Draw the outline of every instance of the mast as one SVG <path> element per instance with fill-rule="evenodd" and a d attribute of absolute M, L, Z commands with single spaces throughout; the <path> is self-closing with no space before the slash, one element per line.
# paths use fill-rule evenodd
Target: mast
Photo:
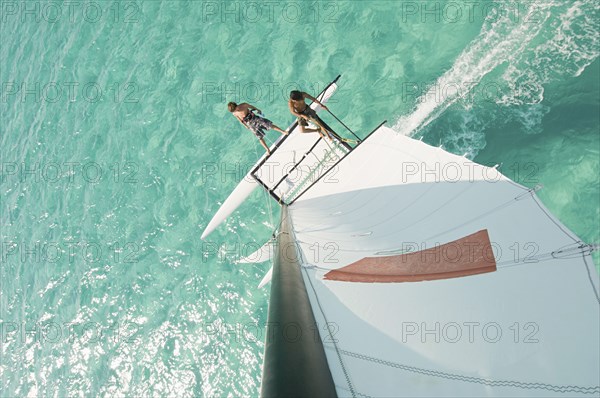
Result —
<path fill-rule="evenodd" d="M 332 377 L 305 286 L 303 282 L 295 243 L 292 236 L 288 208 L 284 205 L 281 212 L 281 224 L 274 264 L 269 309 L 261 391 L 261 397 L 337 397 Z"/>

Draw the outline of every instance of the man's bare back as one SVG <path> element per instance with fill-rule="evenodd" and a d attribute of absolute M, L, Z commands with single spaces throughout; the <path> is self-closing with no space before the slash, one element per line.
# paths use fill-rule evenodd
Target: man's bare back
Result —
<path fill-rule="evenodd" d="M 261 110 L 247 103 L 238 104 L 231 102 L 227 105 L 229 111 L 234 115 L 239 122 L 254 133 L 257 137 L 262 145 L 270 155 L 270 151 L 264 140 L 265 130 L 272 129 L 278 131 L 282 134 L 287 135 L 288 133 L 274 124 L 269 120 L 263 117 L 256 116 L 252 111 L 256 110 L 259 114 L 263 114 Z"/>
<path fill-rule="evenodd" d="M 251 107 L 251 105 L 247 103 L 244 103 L 237 105 L 234 111 L 232 112 L 235 117 L 239 119 L 238 120 L 242 121 L 248 114 L 251 110 L 252 109 L 256 109 L 255 107 Z"/>

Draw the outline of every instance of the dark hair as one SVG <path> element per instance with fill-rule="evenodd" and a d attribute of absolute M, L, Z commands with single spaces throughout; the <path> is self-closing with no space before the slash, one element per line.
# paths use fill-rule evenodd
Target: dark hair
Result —
<path fill-rule="evenodd" d="M 229 102 L 227 105 L 228 109 L 230 112 L 234 112 L 237 106 L 238 105 L 234 102 Z"/>
<path fill-rule="evenodd" d="M 302 92 L 295 90 L 294 90 L 290 92 L 290 99 L 300 101 L 298 100 L 302 100 L 304 98 Z"/>

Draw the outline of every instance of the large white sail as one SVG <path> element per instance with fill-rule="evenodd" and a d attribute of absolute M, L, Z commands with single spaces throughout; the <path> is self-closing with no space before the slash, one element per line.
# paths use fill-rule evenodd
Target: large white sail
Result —
<path fill-rule="evenodd" d="M 293 243 L 292 248 L 277 246 L 274 265 L 260 285 L 273 278 L 268 324 L 288 321 L 309 329 L 299 333 L 322 338 L 320 349 L 304 340 L 302 346 L 278 337 L 267 341 L 263 394 L 275 395 L 300 389 L 323 394 L 335 387 L 338 396 L 600 396 L 600 281 L 591 259 L 593 247 L 583 242 L 547 211 L 533 190 L 517 184 L 495 170 L 405 136 L 381 125 L 364 140 L 349 144 L 337 136 L 333 142 L 296 131 L 275 145 L 272 155 L 261 160 L 248 175 L 283 205 L 281 230 L 275 235 Z M 204 232 L 205 237 L 248 196 L 234 192 Z M 293 380 L 277 369 L 297 366 L 298 374 Z M 330 96 L 335 89 L 335 81 L 323 93 Z M 267 335 L 279 336 L 272 325 Z M 316 321 L 319 333 L 307 324 Z"/>
<path fill-rule="evenodd" d="M 549 213 L 532 190 L 516 184 L 495 170 L 381 127 L 289 206 L 293 237 L 298 244 L 302 273 L 339 396 L 598 396 L 600 392 L 600 305 L 598 275 L 591 262 L 590 248 Z"/>

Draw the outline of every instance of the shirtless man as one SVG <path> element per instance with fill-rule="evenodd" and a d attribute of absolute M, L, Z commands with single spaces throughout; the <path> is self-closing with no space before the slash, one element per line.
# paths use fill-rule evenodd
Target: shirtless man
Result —
<path fill-rule="evenodd" d="M 329 109 L 317 99 L 309 94 L 308 93 L 294 90 L 290 92 L 290 97 L 288 104 L 290 112 L 298 118 L 298 124 L 302 133 L 313 132 L 318 132 L 324 139 L 327 135 L 327 138 L 332 139 L 332 138 L 329 132 L 323 125 L 315 110 L 306 104 L 305 99 L 308 99 L 314 101 L 324 109 L 327 110 Z M 307 129 L 308 121 L 310 121 L 316 125 L 319 129 Z"/>
<path fill-rule="evenodd" d="M 255 115 L 252 110 L 256 110 L 259 114 L 263 114 L 261 110 L 247 103 L 237 104 L 234 102 L 228 102 L 228 110 L 233 113 L 233 114 L 239 122 L 254 133 L 258 138 L 261 144 L 270 156 L 271 153 L 264 140 L 265 130 L 275 129 L 286 136 L 288 133 L 272 123 L 271 120 Z"/>

